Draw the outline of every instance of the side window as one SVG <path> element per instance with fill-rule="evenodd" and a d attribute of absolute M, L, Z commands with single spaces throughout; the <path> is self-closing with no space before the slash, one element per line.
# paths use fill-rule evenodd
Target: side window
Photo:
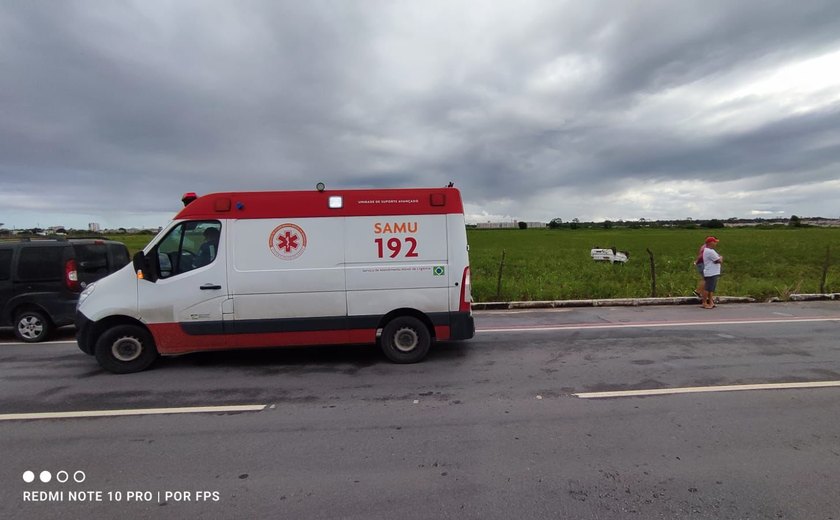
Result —
<path fill-rule="evenodd" d="M 18 263 L 17 278 L 22 281 L 50 281 L 61 280 L 63 276 L 63 265 L 62 258 L 64 249 L 61 247 L 44 247 L 35 246 L 31 247 L 23 247 L 20 251 Z"/>
<path fill-rule="evenodd" d="M 211 264 L 217 257 L 221 233 L 221 224 L 218 222 L 204 222 L 195 227 L 195 234 L 201 236 L 201 241 L 194 264 L 195 267 L 200 267 Z"/>
<path fill-rule="evenodd" d="M 180 224 L 171 230 L 159 243 L 157 247 L 158 267 L 161 279 L 175 276 L 212 263 L 217 256 L 221 229 L 221 223 L 217 221 L 194 221 Z"/>
<path fill-rule="evenodd" d="M 0 251 L 0 281 L 5 281 L 10 279 L 11 271 L 11 267 L 12 249 L 5 249 Z"/>

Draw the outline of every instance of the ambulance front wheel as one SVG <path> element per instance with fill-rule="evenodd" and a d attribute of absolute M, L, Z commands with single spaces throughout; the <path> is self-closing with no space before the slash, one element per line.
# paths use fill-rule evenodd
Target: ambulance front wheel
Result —
<path fill-rule="evenodd" d="M 431 345 L 431 334 L 426 325 L 418 319 L 410 316 L 402 316 L 391 320 L 384 328 L 380 340 L 381 347 L 386 357 L 393 362 L 405 364 L 422 361 L 428 353 Z"/>
<path fill-rule="evenodd" d="M 157 359 L 158 355 L 152 336 L 147 330 L 139 326 L 127 324 L 113 327 L 105 331 L 98 339 L 95 346 L 95 356 L 100 366 L 111 372 L 121 374 L 138 372 L 147 368 Z"/>

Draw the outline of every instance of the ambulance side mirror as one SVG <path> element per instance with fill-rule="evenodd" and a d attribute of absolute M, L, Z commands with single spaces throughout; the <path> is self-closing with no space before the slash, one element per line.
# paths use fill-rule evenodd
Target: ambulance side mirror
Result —
<path fill-rule="evenodd" d="M 134 269 L 139 279 L 144 279 L 154 283 L 157 279 L 157 274 L 151 258 L 147 256 L 141 251 L 138 251 L 133 257 L 132 261 Z"/>

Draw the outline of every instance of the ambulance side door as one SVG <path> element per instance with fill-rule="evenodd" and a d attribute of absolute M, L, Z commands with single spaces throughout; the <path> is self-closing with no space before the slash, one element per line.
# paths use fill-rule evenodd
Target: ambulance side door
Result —
<path fill-rule="evenodd" d="M 232 261 L 230 279 L 235 311 L 234 327 L 237 341 L 253 346 L 276 346 L 310 344 L 341 343 L 347 341 L 347 318 L 346 289 L 344 266 L 345 219 L 340 217 L 243 219 L 233 222 Z"/>
<path fill-rule="evenodd" d="M 225 309 L 229 304 L 225 229 L 220 220 L 203 220 L 179 222 L 167 232 L 149 253 L 156 264 L 157 278 L 154 282 L 138 280 L 138 312 L 141 319 L 152 331 L 161 352 L 175 352 L 199 345 L 203 348 L 221 348 L 226 346 L 224 321 Z"/>

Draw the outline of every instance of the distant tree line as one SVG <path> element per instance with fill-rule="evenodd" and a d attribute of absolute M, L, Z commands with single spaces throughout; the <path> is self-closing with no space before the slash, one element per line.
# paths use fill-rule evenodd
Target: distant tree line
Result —
<path fill-rule="evenodd" d="M 12 230 L 5 228 L 0 228 L 0 238 L 10 238 L 14 237 L 18 238 L 45 237 L 63 237 L 74 238 L 97 237 L 115 233 L 111 230 L 104 230 L 97 232 L 93 232 L 88 230 L 68 229 L 61 228 L 48 230 L 36 227 L 34 228 Z M 144 229 L 136 232 L 136 234 L 147 235 L 154 235 L 157 231 L 149 229 Z M 120 228 L 115 232 L 118 234 L 127 234 L 126 228 Z"/>
<path fill-rule="evenodd" d="M 546 227 L 550 229 L 602 229 L 625 228 L 635 229 L 646 228 L 712 229 L 720 229 L 728 226 L 745 226 L 768 227 L 786 225 L 792 227 L 809 227 L 800 217 L 794 215 L 789 218 L 777 218 L 765 219 L 761 218 L 743 219 L 734 217 L 724 220 L 714 218 L 707 220 L 695 220 L 689 217 L 683 219 L 661 220 L 649 220 L 642 218 L 638 220 L 626 220 L 581 221 L 577 218 L 564 222 L 562 218 L 557 217 L 548 222 Z M 518 222 L 519 229 L 527 229 L 528 225 L 524 222 Z M 813 217 L 812 220 L 828 220 L 821 217 Z"/>

